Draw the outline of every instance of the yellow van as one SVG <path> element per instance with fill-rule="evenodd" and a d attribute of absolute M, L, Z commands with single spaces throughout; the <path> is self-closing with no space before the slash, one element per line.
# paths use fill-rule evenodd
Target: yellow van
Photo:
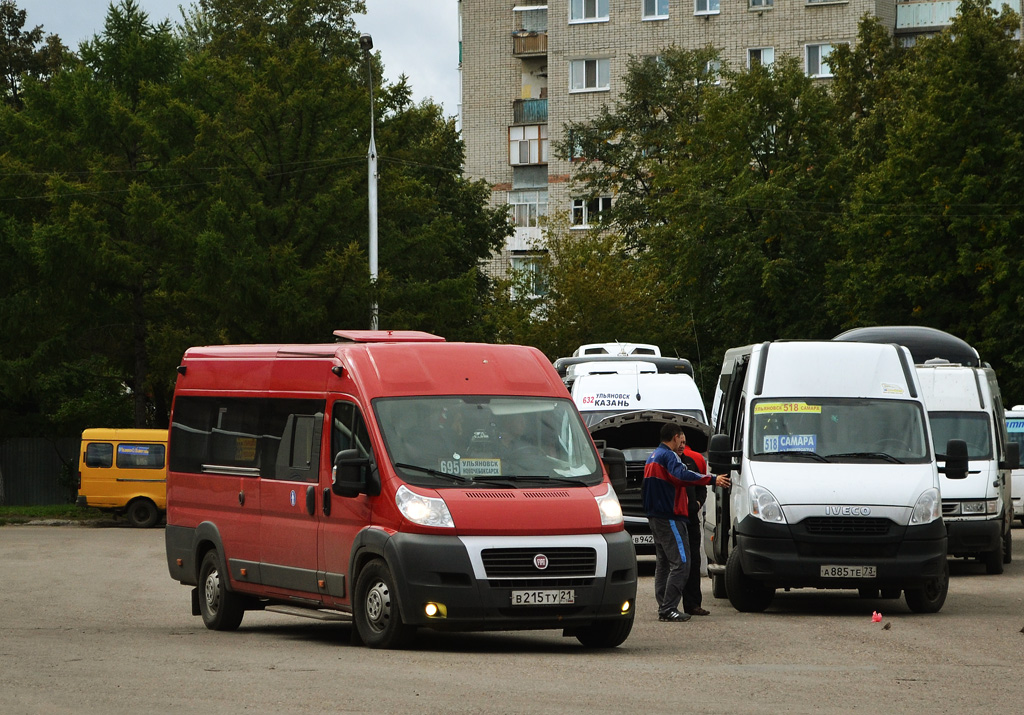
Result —
<path fill-rule="evenodd" d="M 126 515 L 130 523 L 135 527 L 148 528 L 156 525 L 166 510 L 166 451 L 168 430 L 91 428 L 83 431 L 79 468 L 78 506 L 91 507 Z"/>

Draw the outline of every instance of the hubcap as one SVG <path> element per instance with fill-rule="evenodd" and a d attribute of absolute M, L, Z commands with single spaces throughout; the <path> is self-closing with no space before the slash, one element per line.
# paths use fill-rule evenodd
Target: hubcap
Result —
<path fill-rule="evenodd" d="M 378 581 L 368 590 L 365 601 L 367 621 L 376 631 L 384 630 L 388 623 L 390 616 L 391 602 L 389 588 L 384 582 Z"/>
<path fill-rule="evenodd" d="M 219 606 L 219 573 L 215 570 L 211 570 L 207 576 L 205 583 L 205 600 L 209 613 L 216 613 Z"/>

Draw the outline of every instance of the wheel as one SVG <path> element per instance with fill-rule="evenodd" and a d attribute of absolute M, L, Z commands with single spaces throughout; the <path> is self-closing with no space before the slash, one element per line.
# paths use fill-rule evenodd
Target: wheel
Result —
<path fill-rule="evenodd" d="M 724 575 L 711 575 L 712 585 L 712 596 L 718 599 L 724 599 L 728 597 Z"/>
<path fill-rule="evenodd" d="M 879 596 L 879 589 L 870 587 L 862 587 L 858 589 L 859 597 L 863 599 L 877 599 Z"/>
<path fill-rule="evenodd" d="M 1003 534 L 1002 545 L 1002 558 L 1003 564 L 1010 564 L 1012 561 L 1012 548 L 1013 544 L 1012 537 L 1012 531 L 1009 529 Z"/>
<path fill-rule="evenodd" d="M 1003 543 L 997 548 L 982 554 L 981 558 L 984 562 L 987 574 L 994 575 L 1002 574 L 1004 570 L 1004 551 L 1005 545 Z"/>
<path fill-rule="evenodd" d="M 741 612 L 762 612 L 768 608 L 774 598 L 776 590 L 750 578 L 743 572 L 738 549 L 734 549 L 729 555 L 726 566 L 725 580 L 728 597 L 734 608 Z"/>
<path fill-rule="evenodd" d="M 415 632 L 415 628 L 404 623 L 400 613 L 394 581 L 389 568 L 383 560 L 378 559 L 371 562 L 361 571 L 357 580 L 353 605 L 353 617 L 359 636 L 365 645 L 375 648 L 399 648 L 409 643 Z"/>
<path fill-rule="evenodd" d="M 128 519 L 132 526 L 138 528 L 151 528 L 156 525 L 160 517 L 160 513 L 155 504 L 147 498 L 137 498 L 129 503 L 126 511 Z"/>
<path fill-rule="evenodd" d="M 631 614 L 625 618 L 597 621 L 590 626 L 576 632 L 576 638 L 585 648 L 613 648 L 623 643 L 631 632 L 635 616 Z"/>
<path fill-rule="evenodd" d="M 943 574 L 928 583 L 923 587 L 905 590 L 905 597 L 908 605 L 912 611 L 919 613 L 934 613 L 939 611 L 944 603 L 947 594 L 949 581 L 949 572 L 948 561 L 943 566 Z"/>
<path fill-rule="evenodd" d="M 199 583 L 200 595 L 199 599 L 201 615 L 206 627 L 212 630 L 229 631 L 239 628 L 244 613 L 244 607 L 241 597 L 228 589 L 226 575 L 221 574 L 219 553 L 214 550 L 206 552 L 201 564 Z"/>

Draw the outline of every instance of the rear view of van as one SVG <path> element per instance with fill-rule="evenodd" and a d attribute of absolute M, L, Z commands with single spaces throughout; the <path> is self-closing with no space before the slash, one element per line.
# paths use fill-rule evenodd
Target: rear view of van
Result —
<path fill-rule="evenodd" d="M 1012 409 L 1006 411 L 1006 424 L 1008 440 L 1018 445 L 1018 451 L 1024 448 L 1024 405 L 1014 405 Z M 1018 468 L 1011 471 L 1011 498 L 1014 517 L 1024 523 L 1024 469 Z"/>
<path fill-rule="evenodd" d="M 147 528 L 156 526 L 166 509 L 166 470 L 165 458 L 168 434 L 166 430 L 93 428 L 83 431 L 79 468 L 78 506 L 96 508 L 118 514 L 124 514 L 134 527 Z"/>

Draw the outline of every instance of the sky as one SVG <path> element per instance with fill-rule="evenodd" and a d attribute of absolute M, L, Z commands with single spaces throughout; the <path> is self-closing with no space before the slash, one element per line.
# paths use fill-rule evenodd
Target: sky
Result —
<path fill-rule="evenodd" d="M 356 26 L 361 33 L 369 33 L 373 38 L 375 52 L 379 51 L 388 82 L 394 82 L 403 73 L 407 76 L 416 102 L 428 98 L 441 105 L 446 116 L 456 116 L 459 110 L 458 41 L 458 6 L 456 0 L 366 0 L 367 14 L 354 16 Z M 42 25 L 45 34 L 58 34 L 66 46 L 76 49 L 81 41 L 88 39 L 102 30 L 110 0 L 15 0 L 17 6 L 27 12 L 26 29 Z M 136 0 L 154 24 L 169 18 L 173 24 L 180 24 L 182 16 L 178 6 L 190 6 L 189 0 Z"/>

